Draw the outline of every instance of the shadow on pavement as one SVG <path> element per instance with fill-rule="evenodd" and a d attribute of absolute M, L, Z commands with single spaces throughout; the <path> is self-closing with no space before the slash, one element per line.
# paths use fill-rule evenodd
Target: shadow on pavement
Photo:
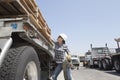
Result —
<path fill-rule="evenodd" d="M 97 67 L 96 70 L 102 71 L 109 74 L 117 76 L 120 76 L 120 73 L 117 73 L 114 69 L 112 70 L 99 70 Z"/>
<path fill-rule="evenodd" d="M 115 72 L 117 71 L 111 70 L 113 71 L 105 71 L 105 73 L 108 73 L 113 75 L 120 76 L 120 73 Z"/>

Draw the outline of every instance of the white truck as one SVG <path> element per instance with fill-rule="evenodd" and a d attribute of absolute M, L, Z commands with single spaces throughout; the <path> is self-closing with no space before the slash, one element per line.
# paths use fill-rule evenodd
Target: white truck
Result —
<path fill-rule="evenodd" d="M 98 60 L 98 65 L 99 69 L 108 70 L 112 70 L 113 68 L 117 71 L 115 72 L 120 72 L 120 47 L 119 46 L 120 38 L 114 40 L 118 43 L 117 44 L 118 48 L 114 49 L 116 48 L 109 48 L 106 46 L 107 47 L 102 49 L 99 51 L 103 54 L 99 55 L 99 57 L 96 57 L 97 62 Z"/>
<path fill-rule="evenodd" d="M 89 51 L 85 53 L 85 61 L 83 62 L 83 66 L 87 67 L 91 67 L 90 63 L 92 59 L 92 56 L 90 50 L 87 50 Z"/>
<path fill-rule="evenodd" d="M 91 55 L 90 53 L 91 58 L 88 58 L 87 61 L 88 66 L 90 67 L 93 66 L 91 67 L 97 66 L 100 68 L 98 69 L 108 70 L 112 70 L 113 68 L 117 71 L 115 72 L 120 72 L 120 47 L 119 46 L 120 38 L 114 40 L 117 42 L 118 47 L 115 52 L 115 48 L 108 48 L 106 44 L 106 47 L 95 47 L 93 48 L 91 44 Z"/>
<path fill-rule="evenodd" d="M 51 38 L 51 34 L 50 30 L 41 13 L 34 0 L 0 0 L 0 80 L 47 80 L 52 72 L 52 60 L 54 56 L 54 52 L 53 47 L 54 45 Z"/>
<path fill-rule="evenodd" d="M 89 67 L 99 67 L 99 69 L 103 69 L 107 70 L 108 69 L 112 69 L 111 59 L 110 54 L 109 48 L 107 47 L 107 43 L 105 47 L 92 47 L 92 43 L 91 45 L 91 51 L 89 51 L 89 54 L 86 54 L 87 56 L 86 55 L 87 59 L 86 60 L 88 68 Z M 88 52 L 87 51 L 87 53 L 88 53 Z"/>
<path fill-rule="evenodd" d="M 71 57 L 73 68 L 77 68 L 77 71 L 79 69 L 80 65 L 80 60 L 78 55 L 72 55 Z"/>

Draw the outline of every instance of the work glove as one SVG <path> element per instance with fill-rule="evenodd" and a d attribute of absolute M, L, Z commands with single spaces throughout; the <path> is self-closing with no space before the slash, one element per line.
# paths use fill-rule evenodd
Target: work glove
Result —
<path fill-rule="evenodd" d="M 71 55 L 69 54 L 67 54 L 66 58 L 68 62 L 71 62 Z"/>

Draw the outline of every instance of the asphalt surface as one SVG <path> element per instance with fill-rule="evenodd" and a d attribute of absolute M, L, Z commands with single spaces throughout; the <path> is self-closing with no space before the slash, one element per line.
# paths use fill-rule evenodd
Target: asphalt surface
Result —
<path fill-rule="evenodd" d="M 120 80 L 120 73 L 116 73 L 115 70 L 109 71 L 102 71 L 97 69 L 93 69 L 82 67 L 81 66 L 79 70 L 74 69 L 76 70 L 72 70 L 72 72 L 73 80 Z M 58 78 L 58 80 L 64 80 L 63 72 L 62 71 Z"/>

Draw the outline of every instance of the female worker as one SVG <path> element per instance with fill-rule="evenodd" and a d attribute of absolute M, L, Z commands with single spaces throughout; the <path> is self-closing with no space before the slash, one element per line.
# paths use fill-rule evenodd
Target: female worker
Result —
<path fill-rule="evenodd" d="M 52 76 L 52 80 L 57 80 L 57 78 L 59 74 L 62 70 L 63 68 L 65 80 L 72 80 L 71 76 L 71 72 L 70 69 L 71 71 L 70 67 L 66 67 L 68 68 L 64 67 L 66 68 L 62 67 L 67 65 L 63 63 L 67 60 L 70 61 L 70 56 L 67 56 L 66 58 L 66 54 L 69 55 L 69 51 L 66 45 L 65 45 L 67 37 L 65 34 L 60 34 L 57 39 L 57 42 L 55 42 L 55 61 L 57 64 L 57 65 L 54 72 Z"/>

